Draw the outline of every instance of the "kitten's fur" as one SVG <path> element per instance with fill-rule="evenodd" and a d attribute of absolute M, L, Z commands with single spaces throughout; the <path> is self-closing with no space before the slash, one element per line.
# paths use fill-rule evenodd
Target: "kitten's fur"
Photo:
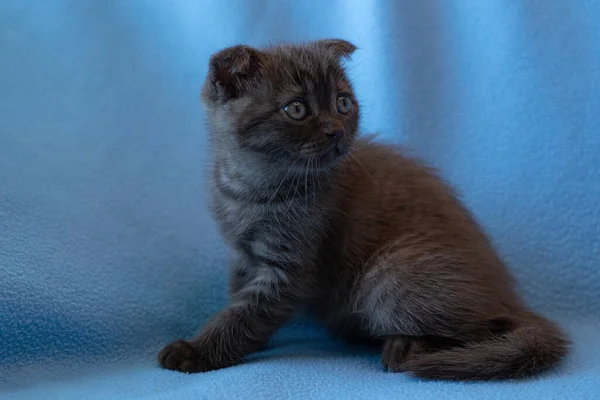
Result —
<path fill-rule="evenodd" d="M 480 227 L 447 186 L 432 171 L 387 146 L 357 137 L 359 107 L 341 62 L 356 49 L 351 43 L 340 40 L 324 40 L 298 46 L 278 46 L 259 50 L 244 46 L 230 47 L 213 55 L 202 97 L 212 129 L 214 149 L 213 209 L 223 234 L 234 253 L 231 279 L 232 305 L 213 318 L 195 340 L 173 342 L 159 354 L 162 367 L 185 372 L 202 372 L 238 364 L 244 356 L 261 348 L 272 334 L 299 309 L 309 308 L 335 333 L 348 338 L 383 340 L 383 366 L 392 371 L 402 371 L 424 378 L 468 380 L 484 380 L 523 377 L 547 369 L 561 361 L 568 351 L 569 340 L 555 324 L 530 311 L 515 294 L 510 276 Z M 283 111 L 284 104 L 301 97 L 311 110 L 307 118 L 297 122 Z M 353 106 L 348 114 L 338 113 L 336 99 L 341 92 L 349 95 Z"/>

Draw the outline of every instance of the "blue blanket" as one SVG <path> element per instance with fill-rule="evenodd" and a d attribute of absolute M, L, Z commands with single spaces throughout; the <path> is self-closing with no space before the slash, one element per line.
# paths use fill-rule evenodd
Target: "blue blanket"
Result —
<path fill-rule="evenodd" d="M 600 388 L 600 0 L 509 0 L 268 1 L 25 0 L 0 2 L 0 399 L 189 399 L 292 398 L 300 399 L 397 398 L 426 399 L 597 398 Z M 469 384 L 422 381 L 382 371 L 377 352 L 336 342 L 311 321 L 301 317 L 281 330 L 267 350 L 249 357 L 243 365 L 204 374 L 186 375 L 157 368 L 157 350 L 175 338 L 191 336 L 210 316 L 226 304 L 227 253 L 206 208 L 207 134 L 198 97 L 211 52 L 239 42 L 255 45 L 278 41 L 306 40 L 338 36 L 353 41 L 361 48 L 348 65 L 364 110 L 362 124 L 364 132 L 379 132 L 381 140 L 403 144 L 437 168 L 461 193 L 515 273 L 525 298 L 537 310 L 562 322 L 575 339 L 575 351 L 562 369 L 525 382 Z"/>

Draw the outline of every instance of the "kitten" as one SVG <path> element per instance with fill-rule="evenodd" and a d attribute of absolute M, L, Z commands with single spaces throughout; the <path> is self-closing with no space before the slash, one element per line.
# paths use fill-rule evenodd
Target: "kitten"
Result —
<path fill-rule="evenodd" d="M 352 54 L 356 46 L 343 40 L 323 40 L 297 46 L 282 45 L 259 50 L 245 46 L 230 47 L 213 55 L 202 97 L 211 127 L 214 156 L 212 206 L 223 235 L 233 252 L 231 279 L 231 305 L 212 319 L 195 340 L 170 343 L 158 356 L 163 367 L 184 372 L 202 372 L 231 366 L 265 345 L 270 336 L 299 309 L 310 309 L 334 334 L 353 339 L 380 340 L 383 346 L 383 366 L 390 371 L 402 371 L 423 378 L 466 380 L 486 380 L 524 377 L 546 369 L 560 362 L 568 352 L 569 340 L 555 324 L 530 311 L 515 293 L 511 277 L 478 224 L 451 191 L 431 170 L 391 148 L 357 136 L 360 108 L 341 62 Z"/>

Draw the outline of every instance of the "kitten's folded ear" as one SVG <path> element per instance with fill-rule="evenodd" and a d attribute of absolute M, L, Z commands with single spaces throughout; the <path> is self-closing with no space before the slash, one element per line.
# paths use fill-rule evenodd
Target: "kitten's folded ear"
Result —
<path fill-rule="evenodd" d="M 225 101 L 229 99 L 239 97 L 244 91 L 248 89 L 252 79 L 254 79 L 259 75 L 261 68 L 263 56 L 259 51 L 247 46 L 239 45 L 224 49 L 211 56 L 209 64 L 209 80 L 216 95 Z"/>
<path fill-rule="evenodd" d="M 355 45 L 348 41 L 340 39 L 325 39 L 315 42 L 318 46 L 325 49 L 332 54 L 335 58 L 339 58 L 343 57 L 349 59 L 352 54 L 356 51 L 357 47 Z"/>

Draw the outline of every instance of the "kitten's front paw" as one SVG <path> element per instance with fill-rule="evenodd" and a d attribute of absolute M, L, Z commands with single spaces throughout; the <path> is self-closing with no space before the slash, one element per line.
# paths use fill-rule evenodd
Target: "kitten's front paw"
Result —
<path fill-rule="evenodd" d="M 188 373 L 206 372 L 213 369 L 210 364 L 191 343 L 183 340 L 178 340 L 164 347 L 158 357 L 161 367 L 172 370 Z"/>

